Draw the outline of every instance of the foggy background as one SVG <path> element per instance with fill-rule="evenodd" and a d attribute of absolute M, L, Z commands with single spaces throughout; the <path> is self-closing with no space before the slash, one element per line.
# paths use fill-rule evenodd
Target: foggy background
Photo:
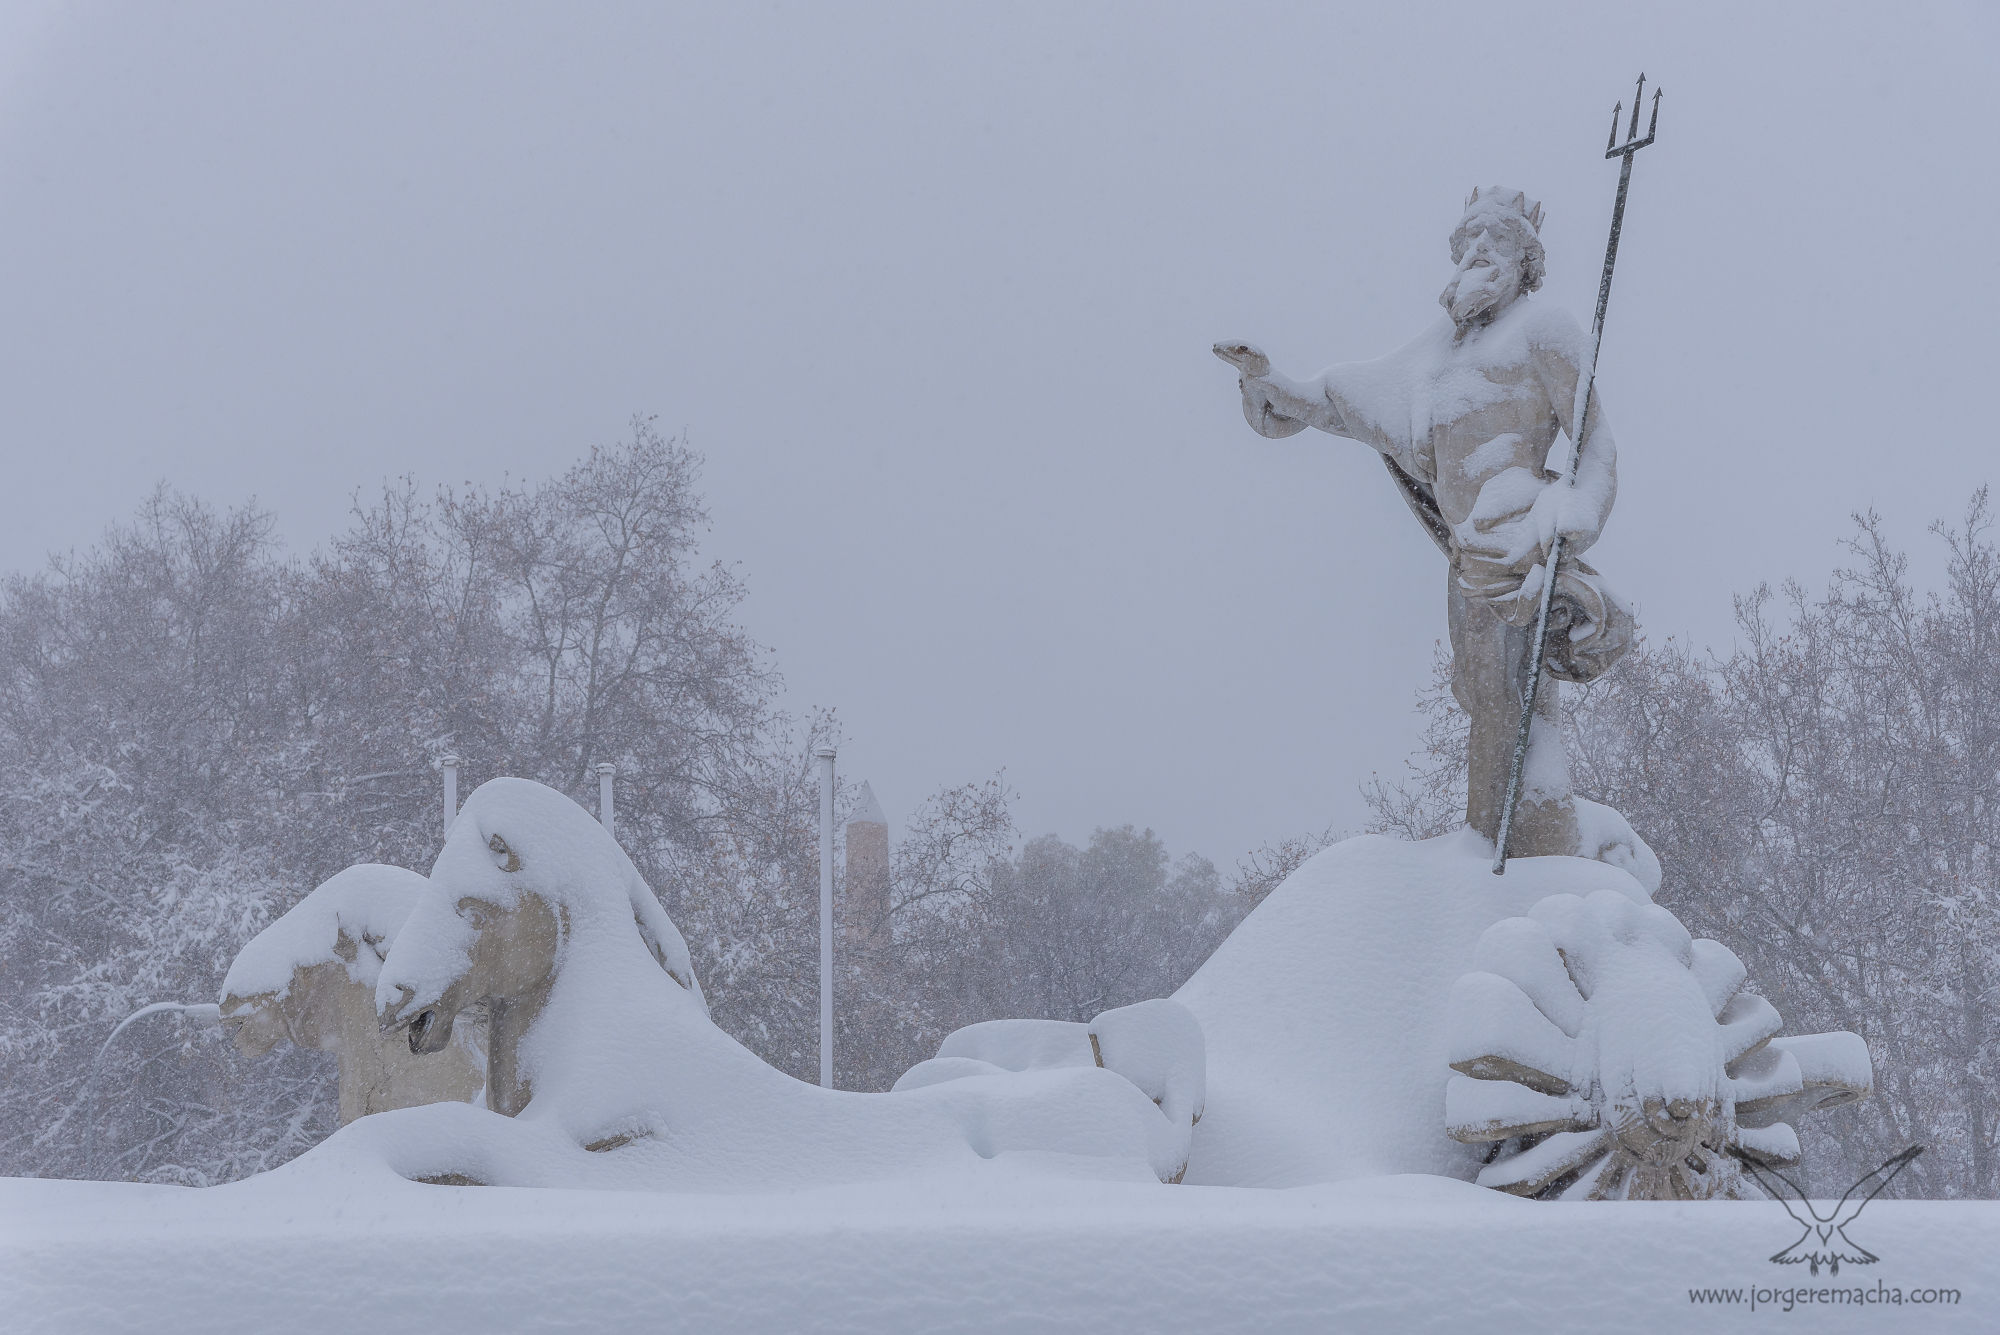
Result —
<path fill-rule="evenodd" d="M 1599 381 L 1621 449 L 1621 502 L 1591 559 L 1637 607 L 1648 637 L 1726 643 L 1733 591 L 1833 567 L 1849 511 L 1873 505 L 1907 546 L 1991 474 L 1996 195 L 1990 143 L 1996 21 L 1974 6 L 1268 6 L 165 6 L 12 4 L 0 11 L 0 569 L 23 570 L 127 517 L 159 479 L 224 505 L 258 499 L 301 553 L 343 527 L 353 492 L 408 472 L 428 483 L 543 478 L 647 412 L 706 454 L 712 556 L 741 564 L 746 628 L 775 651 L 794 708 L 838 707 L 846 776 L 871 778 L 895 822 L 926 792 L 1006 767 L 1027 832 L 1138 822 L 1223 863 L 1263 841 L 1364 818 L 1357 785 L 1400 768 L 1420 729 L 1409 702 L 1443 630 L 1443 567 L 1367 449 L 1315 433 L 1267 443 L 1244 426 L 1215 339 L 1256 340 L 1291 374 L 1390 351 L 1438 317 L 1448 235 L 1470 186 L 1503 182 L 1546 203 L 1551 299 L 1588 319 L 1617 170 L 1601 156 L 1610 110 L 1642 68 L 1665 91 L 1659 144 L 1639 155 Z"/>

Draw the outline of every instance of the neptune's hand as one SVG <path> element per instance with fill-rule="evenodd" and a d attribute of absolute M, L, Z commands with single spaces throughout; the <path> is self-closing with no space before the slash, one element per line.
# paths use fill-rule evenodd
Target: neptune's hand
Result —
<path fill-rule="evenodd" d="M 1271 368 L 1270 359 L 1253 344 L 1223 342 L 1213 345 L 1213 354 L 1235 366 L 1243 376 L 1253 379 L 1260 379 L 1269 375 Z"/>

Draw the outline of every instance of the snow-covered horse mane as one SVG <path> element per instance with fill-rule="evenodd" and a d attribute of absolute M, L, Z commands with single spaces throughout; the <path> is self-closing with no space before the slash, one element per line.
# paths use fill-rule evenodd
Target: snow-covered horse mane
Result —
<path fill-rule="evenodd" d="M 565 796 L 532 781 L 502 777 L 480 787 L 459 811 L 422 896 L 376 982 L 375 1001 L 385 1029 L 403 1029 L 412 1052 L 436 1052 L 450 1042 L 458 1018 L 474 1005 L 486 1009 L 489 1027 L 489 1107 L 515 1114 L 532 1098 L 534 1080 L 520 1061 L 520 1045 L 581 953 L 589 971 L 608 971 L 632 994 L 669 1008 L 691 1006 L 705 1016 L 706 1008 L 685 941 L 627 856 L 600 824 Z"/>
<path fill-rule="evenodd" d="M 684 942 L 608 832 L 570 799 L 529 780 L 497 779 L 473 792 L 456 818 L 428 885 L 383 966 L 376 993 L 384 1029 L 406 1031 L 417 1049 L 439 1045 L 468 1005 L 488 1006 L 494 1034 L 488 1081 L 506 1091 L 491 1106 L 516 1115 L 508 1124 L 465 1110 L 425 1109 L 373 1121 L 370 1136 L 407 1177 L 520 1185 L 664 1185 L 735 1188 L 894 1177 L 1017 1150 L 1097 1160 L 1096 1172 L 1173 1178 L 1186 1160 L 1186 1137 L 1136 1084 L 1097 1067 L 992 1074 L 891 1094 L 844 1093 L 802 1083 L 766 1064 L 713 1024 L 694 979 Z"/>

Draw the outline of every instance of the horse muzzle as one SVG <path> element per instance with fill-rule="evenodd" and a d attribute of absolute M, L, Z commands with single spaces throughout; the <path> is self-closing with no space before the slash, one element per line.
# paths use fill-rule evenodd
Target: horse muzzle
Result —
<path fill-rule="evenodd" d="M 440 1051 L 450 1043 L 453 1026 L 453 1015 L 439 1001 L 420 1007 L 413 1007 L 414 991 L 406 985 L 399 984 L 396 989 L 400 994 L 379 1025 L 380 1032 L 385 1038 L 401 1030 L 413 1055 L 425 1055 Z"/>

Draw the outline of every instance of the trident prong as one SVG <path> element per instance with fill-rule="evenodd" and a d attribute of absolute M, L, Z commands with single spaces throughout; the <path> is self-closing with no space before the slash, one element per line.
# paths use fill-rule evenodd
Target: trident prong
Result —
<path fill-rule="evenodd" d="M 1647 135 L 1642 139 L 1637 136 L 1637 125 L 1643 106 L 1643 90 L 1647 79 L 1643 72 L 1639 77 L 1626 140 L 1622 145 L 1617 140 L 1620 119 L 1623 110 L 1622 101 L 1614 105 L 1610 137 L 1607 143 L 1606 159 L 1625 155 L 1629 163 L 1629 155 L 1653 143 L 1656 131 L 1660 97 L 1663 90 L 1656 88 Z"/>

